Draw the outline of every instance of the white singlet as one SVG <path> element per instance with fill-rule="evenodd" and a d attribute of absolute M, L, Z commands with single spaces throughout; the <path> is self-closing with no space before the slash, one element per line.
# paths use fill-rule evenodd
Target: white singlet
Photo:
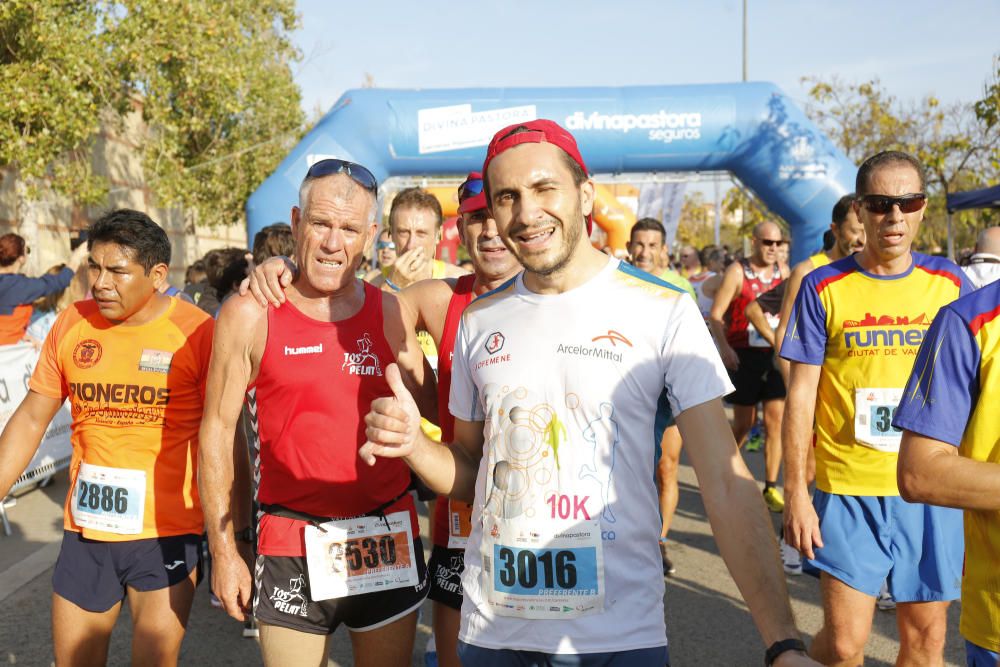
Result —
<path fill-rule="evenodd" d="M 658 545 L 660 523 L 654 459 L 653 426 L 658 396 L 665 391 L 673 415 L 731 392 L 732 386 L 694 301 L 685 292 L 615 259 L 583 286 L 557 295 L 538 295 L 526 289 L 520 276 L 473 302 L 464 312 L 456 342 L 449 409 L 459 420 L 484 421 L 484 451 L 478 474 L 471 533 L 465 556 L 464 591 L 460 640 L 476 646 L 571 654 L 641 649 L 665 645 L 662 568 Z"/>

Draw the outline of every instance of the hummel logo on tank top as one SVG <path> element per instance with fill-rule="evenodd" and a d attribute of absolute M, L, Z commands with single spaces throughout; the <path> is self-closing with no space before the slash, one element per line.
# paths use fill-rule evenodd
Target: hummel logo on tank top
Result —
<path fill-rule="evenodd" d="M 320 344 L 309 346 L 292 347 L 284 346 L 284 352 L 285 356 L 293 356 L 315 354 L 319 354 L 323 352 L 323 346 L 321 342 Z"/>

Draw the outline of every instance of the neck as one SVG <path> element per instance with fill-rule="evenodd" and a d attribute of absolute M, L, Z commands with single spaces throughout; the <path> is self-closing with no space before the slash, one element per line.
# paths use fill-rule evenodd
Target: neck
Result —
<path fill-rule="evenodd" d="M 0 274 L 14 274 L 19 272 L 19 266 L 16 261 L 15 263 L 5 267 L 0 267 Z"/>
<path fill-rule="evenodd" d="M 159 317 L 169 308 L 171 297 L 165 295 L 159 292 L 154 292 L 146 303 L 142 308 L 124 320 L 113 321 L 116 325 L 125 326 L 140 326 L 148 323 Z"/>
<path fill-rule="evenodd" d="M 751 256 L 750 261 L 751 266 L 755 271 L 757 273 L 763 273 L 768 269 L 773 267 L 773 263 L 768 263 L 761 257 Z"/>
<path fill-rule="evenodd" d="M 290 285 L 287 294 L 289 298 L 302 312 L 315 319 L 333 322 L 349 318 L 358 312 L 364 304 L 365 298 L 364 282 L 355 278 L 342 288 L 331 293 L 323 293 L 316 290 L 299 278 Z"/>
<path fill-rule="evenodd" d="M 556 294 L 566 292 L 587 282 L 604 268 L 609 260 L 608 256 L 591 246 L 587 238 L 581 234 L 581 241 L 573 251 L 566 265 L 551 274 L 545 275 L 525 270 L 524 284 L 530 291 L 540 294 Z"/>
<path fill-rule="evenodd" d="M 496 278 L 487 278 L 477 274 L 473 286 L 473 292 L 477 297 L 495 289 L 507 282 L 522 270 L 519 266 L 502 277 Z"/>
<path fill-rule="evenodd" d="M 909 250 L 900 256 L 891 258 L 879 257 L 876 253 L 875 249 L 870 246 L 866 245 L 863 251 L 855 255 L 857 263 L 867 272 L 876 275 L 898 275 L 906 272 L 912 264 L 912 254 Z"/>

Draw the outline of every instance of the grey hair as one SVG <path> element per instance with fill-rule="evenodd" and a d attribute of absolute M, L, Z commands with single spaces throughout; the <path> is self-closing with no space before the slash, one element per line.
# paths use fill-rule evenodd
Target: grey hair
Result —
<path fill-rule="evenodd" d="M 375 220 L 379 209 L 377 196 L 373 193 L 357 184 L 349 175 L 336 173 L 312 178 L 306 177 L 300 186 L 298 194 L 298 205 L 300 210 L 304 212 L 306 209 L 306 204 L 312 184 L 316 181 L 325 178 L 341 175 L 345 177 L 350 184 L 349 192 L 353 193 L 354 188 L 360 189 L 367 193 L 371 198 L 367 223 L 372 224 Z"/>

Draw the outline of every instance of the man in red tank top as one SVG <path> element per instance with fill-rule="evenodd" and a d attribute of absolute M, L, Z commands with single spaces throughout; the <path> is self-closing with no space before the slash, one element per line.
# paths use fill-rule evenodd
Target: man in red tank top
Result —
<path fill-rule="evenodd" d="M 330 636 L 342 622 L 349 628 L 358 664 L 409 665 L 415 634 L 417 611 L 427 594 L 428 583 L 413 500 L 407 492 L 410 476 L 405 464 L 369 467 L 357 464 L 358 450 L 364 442 L 364 417 L 373 398 L 390 394 L 383 370 L 395 361 L 426 411 L 434 410 L 434 384 L 424 373 L 423 359 L 413 328 L 407 325 L 398 299 L 354 278 L 363 254 L 375 237 L 377 180 L 362 165 L 329 158 L 310 166 L 291 216 L 298 274 L 287 290 L 284 307 L 264 307 L 250 297 L 233 297 L 224 304 L 218 317 L 203 420 L 200 485 L 213 560 L 212 588 L 230 615 L 241 621 L 250 607 L 251 573 L 236 551 L 232 511 L 234 433 L 245 395 L 255 400 L 260 444 L 257 494 L 263 512 L 259 523 L 253 611 L 260 624 L 261 647 L 265 665 L 318 664 L 325 661 Z"/>
<path fill-rule="evenodd" d="M 781 513 L 784 503 L 776 484 L 781 462 L 780 432 L 785 393 L 785 387 L 779 372 L 773 361 L 773 350 L 768 342 L 746 319 L 745 309 L 758 295 L 775 287 L 788 276 L 788 268 L 778 261 L 778 249 L 784 243 L 780 229 L 773 221 L 756 225 L 752 233 L 750 257 L 733 263 L 727 268 L 715 296 L 708 321 L 710 329 L 736 390 L 725 398 L 733 405 L 734 417 L 732 427 L 736 441 L 741 447 L 756 419 L 756 405 L 763 401 L 765 434 L 765 479 L 764 498 L 770 510 Z M 772 328 L 778 324 L 775 317 Z"/>

